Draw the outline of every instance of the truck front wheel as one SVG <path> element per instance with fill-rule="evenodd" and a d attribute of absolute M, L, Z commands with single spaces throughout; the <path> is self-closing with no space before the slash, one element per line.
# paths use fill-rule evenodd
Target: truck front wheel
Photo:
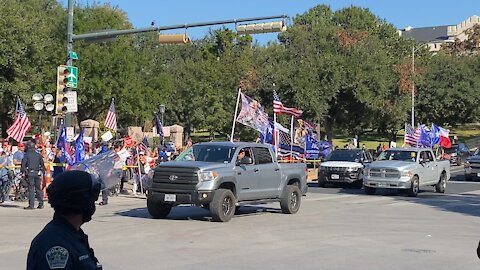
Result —
<path fill-rule="evenodd" d="M 435 185 L 435 189 L 437 193 L 445 193 L 446 187 L 447 178 L 445 173 L 443 172 L 440 177 L 439 182 Z"/>
<path fill-rule="evenodd" d="M 409 190 L 408 191 L 408 196 L 411 197 L 417 197 L 419 190 L 419 178 L 416 176 L 415 175 L 411 182 L 411 186 Z"/>
<path fill-rule="evenodd" d="M 169 204 L 164 204 L 160 202 L 147 199 L 147 208 L 149 213 L 153 218 L 158 219 L 166 218 L 170 212 L 173 206 Z"/>
<path fill-rule="evenodd" d="M 283 197 L 281 198 L 280 203 L 282 213 L 287 214 L 295 214 L 299 210 L 301 202 L 301 197 L 302 195 L 298 186 L 294 185 L 289 185 L 285 188 L 285 192 Z"/>
<path fill-rule="evenodd" d="M 231 190 L 225 189 L 220 189 L 215 192 L 209 208 L 212 215 L 213 221 L 220 222 L 227 222 L 233 217 L 236 208 L 235 203 L 235 197 Z"/>

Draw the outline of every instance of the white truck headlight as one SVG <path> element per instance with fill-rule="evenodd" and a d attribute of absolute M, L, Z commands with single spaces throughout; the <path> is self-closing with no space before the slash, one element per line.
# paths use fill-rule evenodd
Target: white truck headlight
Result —
<path fill-rule="evenodd" d="M 356 172 L 360 169 L 357 167 L 355 168 L 348 168 L 347 171 L 352 172 Z"/>
<path fill-rule="evenodd" d="M 198 175 L 199 182 L 203 182 L 210 181 L 214 180 L 219 174 L 217 172 L 213 171 L 206 171 L 202 172 L 199 172 Z"/>
<path fill-rule="evenodd" d="M 404 177 L 412 177 L 413 175 L 412 171 L 402 171 L 401 176 Z"/>

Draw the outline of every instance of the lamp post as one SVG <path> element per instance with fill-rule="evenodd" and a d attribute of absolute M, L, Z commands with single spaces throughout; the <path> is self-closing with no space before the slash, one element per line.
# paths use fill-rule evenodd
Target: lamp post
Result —
<path fill-rule="evenodd" d="M 166 107 L 164 104 L 160 104 L 162 105 L 159 105 L 159 112 L 161 115 L 161 120 L 163 126 L 164 124 L 164 115 Z"/>
<path fill-rule="evenodd" d="M 415 93 L 415 87 L 414 78 L 412 78 L 411 92 L 412 107 L 411 112 L 411 124 L 412 128 L 415 128 L 414 121 L 415 114 L 414 112 L 414 108 L 415 96 L 414 91 Z M 412 46 L 412 77 L 415 75 L 415 50 L 416 52 L 415 46 Z"/>
<path fill-rule="evenodd" d="M 51 94 L 47 94 L 43 95 L 39 93 L 37 93 L 32 96 L 32 100 L 34 101 L 34 108 L 37 112 L 38 116 L 38 123 L 37 130 L 40 134 L 41 132 L 41 119 L 42 113 L 44 109 L 48 112 L 52 112 L 54 110 L 55 106 L 53 103 L 54 99 L 52 95 Z"/>

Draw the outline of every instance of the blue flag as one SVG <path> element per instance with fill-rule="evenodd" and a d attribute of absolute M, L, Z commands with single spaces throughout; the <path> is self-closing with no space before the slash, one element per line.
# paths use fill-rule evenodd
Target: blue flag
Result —
<path fill-rule="evenodd" d="M 430 129 L 424 125 L 422 125 L 424 124 L 420 125 L 420 131 L 421 131 L 420 136 L 419 143 L 418 141 L 419 146 L 424 147 L 432 147 L 432 137 Z"/>
<path fill-rule="evenodd" d="M 84 134 L 84 129 L 82 129 L 80 133 L 75 142 L 75 162 L 79 162 L 85 160 L 85 153 Z"/>
<path fill-rule="evenodd" d="M 70 146 L 68 142 L 67 141 L 66 132 L 66 128 L 63 126 L 61 126 L 60 129 L 60 134 L 56 144 L 56 147 L 62 151 L 63 156 L 68 164 L 71 165 L 75 164 L 74 163 L 74 160 L 70 153 L 70 149 L 69 151 Z"/>

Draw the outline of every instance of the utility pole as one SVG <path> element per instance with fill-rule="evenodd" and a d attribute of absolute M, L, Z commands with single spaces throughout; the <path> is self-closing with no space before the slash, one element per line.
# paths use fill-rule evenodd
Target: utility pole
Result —
<path fill-rule="evenodd" d="M 412 104 L 411 111 L 411 124 L 412 128 L 415 128 L 415 123 L 414 119 L 415 115 L 414 111 L 415 93 L 415 84 L 414 80 L 415 72 L 415 47 L 416 46 L 412 45 L 412 76 L 411 95 Z"/>
<path fill-rule="evenodd" d="M 71 66 L 73 63 L 73 61 L 70 56 L 70 52 L 73 51 L 73 20 L 74 4 L 74 0 L 68 0 L 68 6 L 67 27 L 67 55 L 68 57 L 66 63 L 67 66 Z M 65 116 L 65 124 L 66 128 L 71 126 L 71 122 L 72 116 L 70 112 L 67 112 Z"/>

